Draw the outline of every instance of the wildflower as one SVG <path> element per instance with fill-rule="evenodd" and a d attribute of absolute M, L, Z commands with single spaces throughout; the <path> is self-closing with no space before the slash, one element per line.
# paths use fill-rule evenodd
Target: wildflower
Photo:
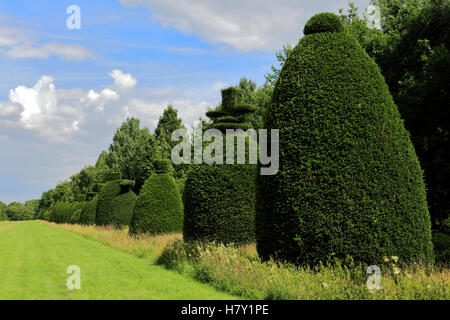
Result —
<path fill-rule="evenodd" d="M 394 274 L 398 275 L 399 273 L 400 275 L 400 269 L 394 266 L 393 268 L 394 272 Z"/>
<path fill-rule="evenodd" d="M 392 259 L 395 263 L 398 262 L 399 258 L 397 256 L 393 256 L 391 257 Z"/>
<path fill-rule="evenodd" d="M 389 258 L 386 256 L 383 257 L 384 262 L 389 262 Z"/>
<path fill-rule="evenodd" d="M 326 288 L 329 286 L 327 283 L 322 283 L 322 285 L 325 289 Z"/>

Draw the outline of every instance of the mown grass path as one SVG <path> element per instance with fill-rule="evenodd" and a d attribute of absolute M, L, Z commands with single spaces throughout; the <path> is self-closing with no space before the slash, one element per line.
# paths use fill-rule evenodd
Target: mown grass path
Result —
<path fill-rule="evenodd" d="M 151 264 L 148 260 L 140 259 L 134 256 L 67 231 L 34 222 L 22 222 L 18 223 L 1 223 L 0 228 L 0 299 L 121 299 L 234 299 L 234 297 L 218 291 L 213 288 L 176 273 Z M 66 274 L 67 268 L 72 265 L 81 267 L 81 290 L 67 290 L 66 281 L 70 275 Z"/>

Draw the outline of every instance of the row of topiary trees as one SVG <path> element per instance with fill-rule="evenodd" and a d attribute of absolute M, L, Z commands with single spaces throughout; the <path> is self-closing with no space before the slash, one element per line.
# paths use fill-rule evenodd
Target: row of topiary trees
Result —
<path fill-rule="evenodd" d="M 90 194 L 89 202 L 55 205 L 50 214 L 50 221 L 104 225 L 129 226 L 130 235 L 155 234 L 183 231 L 185 241 L 212 241 L 242 244 L 256 241 L 259 255 L 265 260 L 273 258 L 298 264 L 315 265 L 335 258 L 346 259 L 349 255 L 356 261 L 372 264 L 380 263 L 384 256 L 398 256 L 404 262 L 433 262 L 430 223 L 422 172 L 409 136 L 378 67 L 354 38 L 346 32 L 339 18 L 335 14 L 325 13 L 314 16 L 305 26 L 305 35 L 287 58 L 276 84 L 271 107 L 267 116 L 266 129 L 280 129 L 280 171 L 274 176 L 258 176 L 256 165 L 193 165 L 189 168 L 184 194 L 184 211 L 180 193 L 169 171 L 170 166 L 167 161 L 155 161 L 155 171 L 145 183 L 138 197 L 131 191 L 135 182 L 116 177 L 106 184 L 98 195 Z M 206 114 L 213 120 L 212 127 L 225 133 L 225 129 L 248 129 L 247 115 L 255 111 L 254 107 L 242 103 L 242 92 L 236 88 L 222 90 L 222 105 Z"/>
<path fill-rule="evenodd" d="M 349 256 L 358 261 L 370 264 L 381 263 L 384 256 L 398 256 L 404 262 L 433 262 L 430 221 L 422 172 L 410 138 L 378 67 L 354 38 L 346 32 L 339 18 L 330 12 L 314 16 L 306 25 L 303 38 L 287 58 L 275 87 L 271 108 L 267 116 L 266 129 L 280 129 L 280 170 L 275 176 L 259 176 L 256 185 L 254 180 L 256 172 L 249 166 L 203 165 L 190 167 L 185 188 L 185 213 L 184 236 L 186 240 L 202 240 L 241 243 L 253 241 L 256 234 L 258 254 L 265 260 L 273 258 L 298 264 L 314 265 L 337 258 L 344 260 Z M 225 91 L 222 107 L 209 113 L 217 128 L 247 128 L 234 116 L 239 113 L 239 94 Z"/>
<path fill-rule="evenodd" d="M 181 195 L 174 179 L 170 173 L 170 163 L 166 160 L 158 160 L 154 162 L 155 171 L 145 183 L 138 197 L 132 190 L 134 185 L 133 181 L 121 179 L 121 173 L 115 173 L 110 176 L 112 180 L 106 183 L 98 194 L 91 192 L 85 202 L 61 202 L 57 203 L 45 213 L 43 219 L 57 223 L 63 223 L 104 226 L 114 225 L 117 229 L 129 225 L 129 233 L 133 236 L 141 234 L 158 234 L 174 232 L 181 232 L 183 227 L 183 207 Z"/>

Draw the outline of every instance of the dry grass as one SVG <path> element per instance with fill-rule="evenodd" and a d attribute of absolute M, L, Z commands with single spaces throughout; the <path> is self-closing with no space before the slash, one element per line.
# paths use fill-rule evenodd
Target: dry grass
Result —
<path fill-rule="evenodd" d="M 114 247 L 142 258 L 148 258 L 155 260 L 159 257 L 167 245 L 168 244 L 176 240 L 182 240 L 182 233 L 153 236 L 130 237 L 127 228 L 121 229 L 116 229 L 112 227 L 87 226 L 81 225 L 61 224 L 57 224 L 44 221 L 39 221 L 40 223 L 64 229 L 65 230 L 73 232 L 92 240 L 98 241 L 106 245 Z"/>

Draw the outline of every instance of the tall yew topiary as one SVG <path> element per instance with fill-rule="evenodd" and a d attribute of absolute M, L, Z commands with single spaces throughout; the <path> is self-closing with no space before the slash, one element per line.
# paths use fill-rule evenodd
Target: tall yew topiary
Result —
<path fill-rule="evenodd" d="M 170 164 L 167 160 L 155 161 L 154 166 L 156 170 L 145 183 L 137 199 L 129 231 L 130 235 L 148 234 L 152 235 L 178 232 L 182 232 L 183 226 L 183 207 L 181 195 L 174 179 L 169 172 Z"/>
<path fill-rule="evenodd" d="M 378 67 L 353 37 L 344 31 L 337 16 L 328 13 L 315 16 L 307 24 L 304 31 L 305 35 L 286 60 L 275 88 L 266 128 L 280 130 L 280 171 L 274 176 L 261 176 L 258 183 L 257 228 L 257 249 L 263 260 L 271 257 L 296 263 L 313 265 L 336 258 L 344 259 L 348 256 L 368 264 L 379 264 L 384 256 L 396 255 L 404 262 L 431 262 L 433 258 L 429 216 L 422 172 L 408 133 Z"/>
<path fill-rule="evenodd" d="M 188 241 L 196 240 L 213 241 L 227 244 L 232 243 L 241 244 L 255 241 L 255 209 L 256 193 L 255 189 L 256 171 L 256 165 L 248 164 L 248 157 L 245 164 L 225 164 L 211 164 L 191 165 L 188 172 L 184 193 L 184 225 L 183 229 L 184 239 Z M 223 100 L 220 108 L 208 112 L 207 116 L 213 119 L 213 127 L 225 133 L 227 129 L 248 129 L 251 125 L 245 121 L 245 115 L 257 110 L 252 106 L 241 104 L 242 93 L 240 89 L 232 87 L 222 91 Z M 224 159 L 226 154 L 225 146 L 223 153 Z"/>
<path fill-rule="evenodd" d="M 136 197 L 132 190 L 134 183 L 133 181 L 125 180 L 121 180 L 119 176 L 113 176 L 120 179 L 107 182 L 102 189 L 98 196 L 95 221 L 97 225 L 105 226 L 106 225 L 113 225 L 117 227 L 120 227 L 128 225 L 131 219 L 133 213 Z"/>

